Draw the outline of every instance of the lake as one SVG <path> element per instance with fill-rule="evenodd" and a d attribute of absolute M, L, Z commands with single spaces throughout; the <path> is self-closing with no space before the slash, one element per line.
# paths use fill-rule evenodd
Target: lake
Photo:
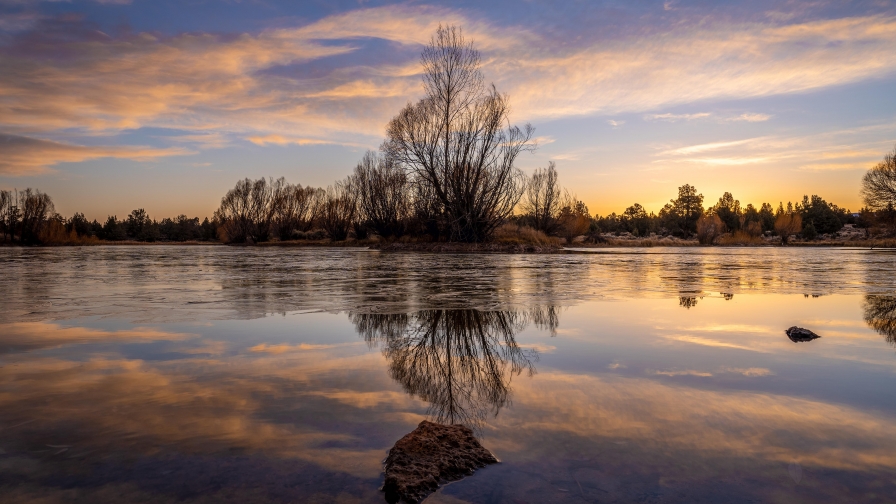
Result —
<path fill-rule="evenodd" d="M 424 419 L 468 424 L 501 462 L 441 488 L 425 502 L 889 502 L 896 494 L 896 347 L 896 250 L 807 248 L 679 248 L 597 249 L 562 255 L 471 255 L 387 253 L 362 249 L 158 246 L 26 249 L 0 248 L 0 494 L 5 502 L 382 502 L 382 463 L 389 448 Z M 783 331 L 792 326 L 808 327 L 822 338 L 793 343 Z"/>

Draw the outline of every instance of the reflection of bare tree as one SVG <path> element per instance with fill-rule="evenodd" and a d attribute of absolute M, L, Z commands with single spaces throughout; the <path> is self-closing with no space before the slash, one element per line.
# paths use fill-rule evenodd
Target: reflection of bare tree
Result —
<path fill-rule="evenodd" d="M 524 328 L 534 316 L 523 312 L 466 310 L 429 310 L 408 314 L 356 314 L 350 316 L 358 331 L 368 343 L 382 345 L 384 355 L 390 360 L 390 375 L 409 392 L 430 403 L 429 414 L 439 423 L 478 425 L 489 415 L 496 415 L 501 408 L 509 403 L 511 378 L 524 372 L 531 375 L 535 372 L 534 363 L 538 357 L 537 351 L 521 349 L 515 341 L 515 334 Z M 552 308 L 539 315 L 547 328 L 556 328 L 557 312 Z"/>
<path fill-rule="evenodd" d="M 866 295 L 863 304 L 864 320 L 870 327 L 886 338 L 886 341 L 891 344 L 896 345 L 896 296 L 872 295 Z"/>
<path fill-rule="evenodd" d="M 553 305 L 547 306 L 537 306 L 530 309 L 528 313 L 528 317 L 537 328 L 545 331 L 549 331 L 552 337 L 556 336 L 558 325 L 559 327 L 559 312 L 557 307 Z"/>

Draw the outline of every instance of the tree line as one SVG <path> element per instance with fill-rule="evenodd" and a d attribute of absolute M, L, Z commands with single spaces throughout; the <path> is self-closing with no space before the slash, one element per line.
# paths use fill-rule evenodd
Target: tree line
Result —
<path fill-rule="evenodd" d="M 515 165 L 519 155 L 536 149 L 531 124 L 520 127 L 509 124 L 509 98 L 484 81 L 479 53 L 456 26 L 440 27 L 422 53 L 424 99 L 407 104 L 386 126 L 386 139 L 377 151 L 368 151 L 349 176 L 325 188 L 294 185 L 281 178 L 243 179 L 224 195 L 212 219 L 177 217 L 156 222 L 139 208 L 122 220 L 110 215 L 105 223 L 88 222 L 81 213 L 67 219 L 56 214 L 49 196 L 36 190 L 0 192 L 0 231 L 5 242 L 16 241 L 25 244 L 77 243 L 85 239 L 153 241 L 217 240 L 226 243 L 260 243 L 269 241 L 370 239 L 486 242 L 504 227 L 532 231 L 526 236 L 557 237 L 569 241 L 582 236 L 591 241 L 602 241 L 605 233 L 628 233 L 640 237 L 670 235 L 711 244 L 730 236 L 745 242 L 776 234 L 785 245 L 794 234 L 809 239 L 839 231 L 846 224 L 890 232 L 896 229 L 896 150 L 866 174 L 861 188 L 866 207 L 857 215 L 814 194 L 794 203 L 743 205 L 726 191 L 714 205 L 704 209 L 704 196 L 688 183 L 678 188 L 678 195 L 656 213 L 649 213 L 637 202 L 620 213 L 592 217 L 586 205 L 560 186 L 557 169 L 553 162 L 527 176 Z"/>
<path fill-rule="evenodd" d="M 205 218 L 201 223 L 199 217 L 189 218 L 184 214 L 173 218 L 165 218 L 159 221 L 151 219 L 144 209 L 135 209 L 124 220 L 111 215 L 102 223 L 88 220 L 82 213 L 75 213 L 72 217 L 67 218 L 55 212 L 55 207 L 50 196 L 40 191 L 28 188 L 23 191 L 0 191 L 0 242 L 27 245 L 72 245 L 96 243 L 102 241 L 178 242 L 195 241 L 211 241 L 217 239 L 217 224 Z"/>

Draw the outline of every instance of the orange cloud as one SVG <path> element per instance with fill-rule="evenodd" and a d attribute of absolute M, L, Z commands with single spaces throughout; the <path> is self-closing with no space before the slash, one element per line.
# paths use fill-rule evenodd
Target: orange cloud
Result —
<path fill-rule="evenodd" d="M 77 162 L 102 158 L 115 158 L 139 161 L 149 161 L 165 157 L 187 155 L 196 153 L 182 148 L 169 148 L 159 149 L 147 147 L 127 146 L 112 146 L 90 147 L 27 137 L 0 134 L 0 174 L 17 176 L 48 172 L 54 164 L 66 162 Z"/>
<path fill-rule="evenodd" d="M 483 53 L 486 76 L 511 95 L 517 120 L 646 111 L 667 105 L 722 98 L 766 96 L 844 84 L 891 73 L 896 67 L 896 17 L 870 16 L 778 25 L 782 20 L 761 23 L 695 22 L 661 33 L 586 46 L 560 46 L 534 32 L 518 27 L 504 27 L 448 9 L 402 5 L 358 10 L 328 17 L 302 27 L 270 30 L 228 38 L 203 33 L 161 38 L 146 32 L 128 37 L 53 42 L 47 51 L 65 52 L 66 58 L 40 57 L 8 47 L 0 52 L 0 127 L 29 131 L 79 130 L 92 135 L 148 126 L 227 134 L 263 145 L 307 145 L 321 142 L 376 145 L 389 118 L 421 92 L 417 59 L 372 67 L 361 63 L 342 65 L 328 64 L 326 58 L 358 52 L 363 38 L 377 38 L 415 47 L 426 42 L 440 22 L 460 25 Z M 52 147 L 55 157 L 30 156 L 2 167 L 5 173 L 39 173 L 58 162 L 87 160 L 110 155 L 125 157 L 176 155 L 184 151 L 112 148 Z M 735 165 L 768 161 L 768 156 L 726 156 L 696 161 L 703 164 Z M 323 76 L 312 78 L 278 70 L 314 61 Z M 729 120 L 755 122 L 769 119 L 766 114 L 746 113 Z M 202 143 L 210 138 L 193 137 L 194 143 L 207 148 L 221 146 L 226 140 Z M 660 113 L 655 118 L 673 118 Z"/>
<path fill-rule="evenodd" d="M 193 334 L 169 332 L 151 328 L 140 327 L 124 330 L 111 331 L 81 327 L 64 327 L 58 324 L 43 322 L 16 322 L 18 323 L 0 324 L 0 348 L 7 348 L 15 350 L 31 350 L 57 347 L 75 344 L 103 342 L 124 342 L 177 341 L 195 337 Z"/>

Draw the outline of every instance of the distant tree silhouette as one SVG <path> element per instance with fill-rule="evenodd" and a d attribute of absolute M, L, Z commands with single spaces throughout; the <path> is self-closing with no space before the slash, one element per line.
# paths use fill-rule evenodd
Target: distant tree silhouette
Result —
<path fill-rule="evenodd" d="M 650 218 L 645 209 L 640 204 L 636 203 L 625 209 L 620 217 L 622 226 L 625 230 L 637 236 L 647 236 L 651 227 L 650 222 Z"/>
<path fill-rule="evenodd" d="M 740 229 L 740 221 L 742 214 L 740 201 L 735 199 L 730 192 L 725 192 L 716 205 L 711 208 L 711 212 L 718 216 L 725 226 L 727 231 L 736 231 Z"/>
<path fill-rule="evenodd" d="M 774 231 L 775 215 L 774 209 L 770 203 L 763 203 L 759 210 L 759 214 L 762 231 L 765 232 Z"/>
<path fill-rule="evenodd" d="M 816 195 L 812 195 L 811 198 L 804 196 L 801 208 L 803 225 L 804 229 L 811 224 L 812 228 L 818 233 L 825 234 L 829 234 L 837 232 L 843 227 L 843 223 L 837 211 L 822 198 Z"/>
<path fill-rule="evenodd" d="M 687 184 L 678 188 L 678 198 L 672 200 L 660 211 L 660 219 L 664 222 L 665 226 L 673 232 L 687 238 L 696 232 L 696 225 L 697 221 L 704 211 L 703 206 L 703 195 L 697 193 L 693 186 Z"/>

